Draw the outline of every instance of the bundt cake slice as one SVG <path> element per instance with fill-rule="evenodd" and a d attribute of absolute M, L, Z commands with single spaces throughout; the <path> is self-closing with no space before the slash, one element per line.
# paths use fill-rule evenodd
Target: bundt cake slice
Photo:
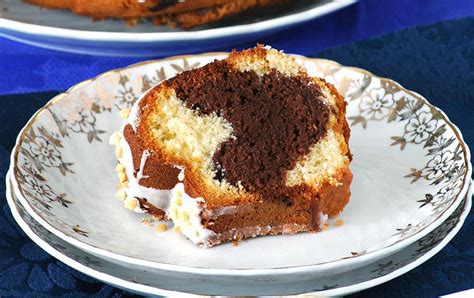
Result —
<path fill-rule="evenodd" d="M 183 72 L 157 85 L 138 102 L 130 114 L 122 132 L 123 137 L 115 136 L 120 163 L 117 168 L 123 189 L 118 192 L 128 208 L 172 219 L 175 228 L 199 246 L 209 247 L 224 242 L 262 235 L 291 234 L 307 231 L 311 232 L 320 231 L 328 217 L 338 215 L 349 201 L 352 176 L 349 166 L 351 158 L 348 142 L 350 133 L 345 116 L 345 101 L 333 86 L 318 78 L 311 77 L 289 56 L 270 48 L 259 46 L 252 49 L 231 53 L 227 59 L 215 61 L 201 68 Z"/>

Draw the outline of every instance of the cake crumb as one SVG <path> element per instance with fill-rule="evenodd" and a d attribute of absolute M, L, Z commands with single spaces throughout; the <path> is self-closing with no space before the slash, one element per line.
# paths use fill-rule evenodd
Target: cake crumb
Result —
<path fill-rule="evenodd" d="M 157 225 L 155 229 L 157 233 L 158 232 L 163 232 L 167 230 L 167 226 L 165 224 L 161 223 Z"/>
<path fill-rule="evenodd" d="M 125 191 L 123 189 L 119 189 L 116 193 L 116 197 L 121 201 L 125 200 L 127 195 Z"/>
<path fill-rule="evenodd" d="M 140 222 L 146 224 L 150 223 L 151 221 L 151 219 L 149 218 L 142 218 Z"/>
<path fill-rule="evenodd" d="M 122 137 L 122 134 L 119 132 L 118 131 L 114 132 L 110 137 L 109 140 L 109 144 L 112 145 L 116 145 L 114 146 L 118 145 Z"/>
<path fill-rule="evenodd" d="M 126 120 L 128 117 L 130 113 L 130 109 L 129 108 L 125 108 L 125 109 L 120 110 L 119 115 L 122 119 Z"/>
<path fill-rule="evenodd" d="M 118 177 L 120 182 L 122 183 L 127 181 L 127 177 L 125 173 L 123 172 L 118 172 Z"/>
<path fill-rule="evenodd" d="M 118 158 L 122 158 L 123 154 L 123 148 L 121 146 L 117 146 L 115 152 L 116 157 Z"/>
<path fill-rule="evenodd" d="M 329 224 L 327 223 L 325 223 L 322 228 L 321 230 L 324 231 L 328 230 L 329 226 Z"/>
<path fill-rule="evenodd" d="M 345 222 L 341 219 L 337 219 L 339 220 L 336 220 L 335 225 L 338 226 L 342 226 L 344 223 Z"/>
<path fill-rule="evenodd" d="M 181 233 L 181 228 L 179 226 L 175 226 L 173 229 L 174 232 Z"/>
<path fill-rule="evenodd" d="M 126 170 L 124 165 L 120 163 L 118 163 L 116 167 L 116 172 L 124 172 L 125 174 L 125 170 Z"/>
<path fill-rule="evenodd" d="M 235 240 L 233 241 L 232 242 L 232 246 L 237 247 L 238 246 L 240 241 L 239 240 Z"/>
<path fill-rule="evenodd" d="M 177 218 L 178 216 L 178 211 L 176 207 L 172 206 L 170 209 L 171 216 Z"/>
<path fill-rule="evenodd" d="M 132 197 L 127 197 L 124 202 L 125 207 L 130 210 L 135 210 L 135 209 L 138 205 L 138 200 L 136 198 Z"/>

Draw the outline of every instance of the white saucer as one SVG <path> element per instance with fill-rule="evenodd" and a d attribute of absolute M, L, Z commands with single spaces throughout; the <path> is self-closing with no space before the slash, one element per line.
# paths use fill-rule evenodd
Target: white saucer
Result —
<path fill-rule="evenodd" d="M 8 174 L 6 179 L 8 203 L 15 219 L 26 234 L 38 245 L 56 258 L 79 271 L 109 284 L 137 293 L 145 295 L 160 295 L 164 296 L 177 295 L 177 291 L 206 295 L 281 295 L 298 294 L 311 291 L 315 295 L 327 296 L 346 295 L 375 286 L 395 278 L 417 267 L 432 257 L 444 247 L 456 235 L 470 211 L 471 205 L 472 187 L 462 203 L 451 216 L 436 229 L 424 237 L 400 251 L 376 262 L 368 264 L 358 269 L 339 274 L 297 282 L 288 282 L 277 285 L 268 284 L 264 279 L 256 279 L 251 283 L 243 282 L 239 279 L 231 280 L 215 280 L 210 277 L 197 280 L 185 273 L 176 275 L 161 271 L 122 263 L 114 263 L 97 257 L 73 246 L 50 233 L 34 220 L 21 205 L 12 192 L 10 179 Z M 180 297 L 185 294 L 179 293 Z"/>
<path fill-rule="evenodd" d="M 143 216 L 126 210 L 115 197 L 116 181 L 114 148 L 107 143 L 109 135 L 121 127 L 122 121 L 118 115 L 119 109 L 130 107 L 143 91 L 162 79 L 172 76 L 179 71 L 202 65 L 216 59 L 224 58 L 225 54 L 210 53 L 201 55 L 174 57 L 163 60 L 147 62 L 107 73 L 78 85 L 53 99 L 33 117 L 19 135 L 12 157 L 14 191 L 29 214 L 45 228 L 66 242 L 104 258 L 171 272 L 252 280 L 258 277 L 275 284 L 292 279 L 304 280 L 317 276 L 332 275 L 367 265 L 392 254 L 421 239 L 445 221 L 459 205 L 467 192 L 471 174 L 470 153 L 460 133 L 443 112 L 430 105 L 425 99 L 390 80 L 378 77 L 363 70 L 342 66 L 332 61 L 297 57 L 311 74 L 318 75 L 333 83 L 348 100 L 347 116 L 352 130 L 351 147 L 354 157 L 351 167 L 354 175 L 351 200 L 340 217 L 346 223 L 338 227 L 333 225 L 327 231 L 286 236 L 263 237 L 242 241 L 237 248 L 228 243 L 206 250 L 195 246 L 180 234 L 169 231 L 160 234 L 140 221 Z"/>

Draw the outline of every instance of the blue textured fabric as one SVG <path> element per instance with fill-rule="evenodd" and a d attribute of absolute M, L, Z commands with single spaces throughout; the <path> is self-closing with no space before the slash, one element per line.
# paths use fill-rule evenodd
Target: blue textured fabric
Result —
<path fill-rule="evenodd" d="M 0 191 L 1 195 L 0 206 L 0 297 L 49 297 L 53 296 L 66 297 L 127 297 L 133 295 L 99 282 L 65 265 L 52 257 L 31 241 L 21 230 L 14 220 L 9 209 L 5 199 L 5 177 L 9 163 L 9 152 L 3 145 L 0 149 Z M 17 131 L 19 127 L 12 128 Z M 13 105 L 8 99 L 6 101 Z"/>
<path fill-rule="evenodd" d="M 474 0 L 362 0 L 357 4 L 297 27 L 269 36 L 258 41 L 290 53 L 309 55 L 321 50 L 418 25 L 433 23 L 439 21 L 474 15 Z M 119 68 L 146 59 L 144 58 L 116 57 L 103 57 L 72 54 L 37 48 L 0 38 L 0 70 L 3 75 L 0 78 L 0 94 L 9 94 L 55 90 L 62 90 L 82 81 L 114 68 Z M 254 46 L 255 42 L 235 45 L 239 48 Z M 190 46 L 187 52 L 192 53 L 199 50 Z M 215 48 L 216 51 L 228 51 L 232 48 Z M 150 58 L 158 58 L 158 55 Z"/>
<path fill-rule="evenodd" d="M 392 78 L 406 87 L 422 94 L 434 104 L 442 108 L 456 125 L 460 127 L 468 144 L 474 149 L 474 133 L 471 126 L 474 121 L 474 17 L 423 27 L 415 28 L 320 53 L 315 56 L 337 60 L 343 64 L 362 67 L 380 75 Z M 16 135 L 32 113 L 49 99 L 54 93 L 0 96 L 0 117 L 2 124 L 0 128 L 0 208 L 0 289 L 0 296 L 33 296 L 37 297 L 52 296 L 77 297 L 92 295 L 98 297 L 121 297 L 129 294 L 94 280 L 68 267 L 46 254 L 26 237 L 15 223 L 6 205 L 4 196 L 5 188 L 4 180 L 9 161 L 8 156 Z M 402 276 L 387 283 L 354 295 L 356 297 L 431 297 L 467 289 L 474 287 L 474 212 L 471 211 L 461 231 L 440 253 L 421 266 Z"/>
<path fill-rule="evenodd" d="M 346 65 L 361 67 L 381 76 L 388 77 L 398 82 L 408 89 L 413 90 L 423 95 L 432 103 L 441 108 L 460 129 L 471 150 L 474 146 L 474 130 L 472 129 L 474 121 L 474 17 L 460 20 L 444 22 L 435 25 L 411 29 L 317 54 L 317 57 L 332 59 Z M 474 212 L 472 209 L 458 236 L 436 256 L 418 268 L 392 281 L 354 295 L 354 297 L 433 297 L 467 289 L 474 288 Z"/>

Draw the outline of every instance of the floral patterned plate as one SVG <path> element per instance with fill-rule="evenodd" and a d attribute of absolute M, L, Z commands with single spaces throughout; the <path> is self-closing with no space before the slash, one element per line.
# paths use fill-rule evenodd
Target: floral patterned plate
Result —
<path fill-rule="evenodd" d="M 113 263 L 90 254 L 66 242 L 49 232 L 31 217 L 12 192 L 10 179 L 7 174 L 7 200 L 16 221 L 27 235 L 37 244 L 51 255 L 75 269 L 102 281 L 127 290 L 146 295 L 161 295 L 165 296 L 176 295 L 176 291 L 205 295 L 284 295 L 297 294 L 310 291 L 315 295 L 326 296 L 346 295 L 375 286 L 395 278 L 417 267 L 438 253 L 459 231 L 471 208 L 473 186 L 463 201 L 455 211 L 436 229 L 424 237 L 395 254 L 355 270 L 292 284 L 276 284 L 260 279 L 253 279 L 249 282 L 231 280 L 231 282 L 216 281 L 205 278 L 196 279 L 196 277 L 184 274 L 177 277 L 170 276 L 167 272 L 163 273 L 159 270 L 130 265 L 125 263 Z M 197 282 L 189 282 L 190 279 Z"/>
<path fill-rule="evenodd" d="M 142 93 L 158 82 L 183 70 L 199 66 L 227 55 L 220 53 L 210 53 L 201 55 L 174 57 L 164 60 L 147 62 L 107 73 L 78 85 L 51 100 L 47 105 L 35 114 L 19 135 L 12 156 L 14 191 L 29 214 L 45 228 L 62 239 L 82 249 L 112 260 L 175 272 L 189 272 L 216 276 L 249 277 L 255 276 L 303 279 L 325 274 L 333 274 L 359 267 L 392 254 L 424 237 L 450 216 L 459 205 L 466 193 L 471 173 L 470 153 L 458 130 L 441 111 L 432 106 L 421 96 L 405 89 L 393 81 L 377 77 L 363 70 L 342 66 L 332 61 L 297 57 L 311 74 L 318 75 L 335 84 L 348 101 L 347 115 L 352 128 L 351 149 L 354 155 L 352 166 L 354 177 L 351 201 L 339 218 L 345 221 L 344 225 L 336 227 L 333 220 L 331 229 L 320 233 L 306 233 L 290 236 L 262 237 L 241 242 L 237 248 L 228 243 L 208 250 L 199 248 L 172 230 L 158 234 L 141 215 L 127 211 L 115 197 L 116 183 L 114 148 L 105 140 L 122 125 L 117 111 L 132 105 Z"/>

